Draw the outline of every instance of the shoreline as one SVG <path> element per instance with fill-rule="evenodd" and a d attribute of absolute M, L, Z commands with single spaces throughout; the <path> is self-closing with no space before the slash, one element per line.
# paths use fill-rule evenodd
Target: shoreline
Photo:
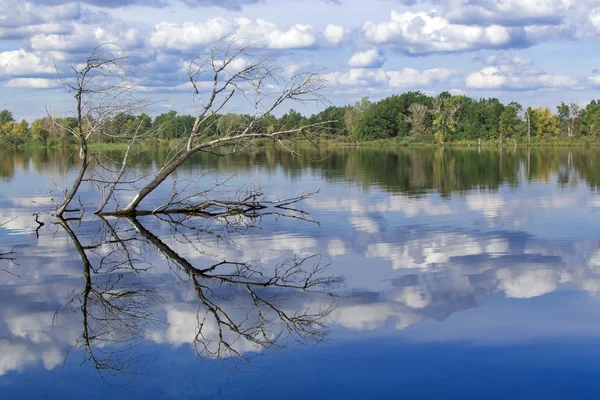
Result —
<path fill-rule="evenodd" d="M 443 143 L 436 143 L 418 142 L 408 139 L 395 138 L 366 141 L 353 141 L 345 139 L 323 139 L 313 142 L 305 139 L 293 140 L 283 140 L 284 144 L 292 148 L 320 147 L 325 148 L 363 148 L 367 149 L 416 148 L 452 148 L 475 149 L 479 147 L 487 149 L 500 149 L 498 140 L 479 141 L 475 140 L 462 140 Z M 554 148 L 558 147 L 565 148 L 600 147 L 600 138 L 585 138 L 572 139 L 564 138 L 541 139 L 537 138 L 528 143 L 524 138 L 514 141 L 505 141 L 501 147 L 505 149 L 520 148 Z M 0 149 L 9 150 L 16 150 L 20 149 L 37 150 L 63 148 L 67 149 L 78 148 L 74 143 L 64 146 L 56 144 L 45 147 L 38 143 L 26 143 L 18 146 L 0 146 Z M 89 143 L 89 149 L 93 151 L 118 151 L 126 149 L 128 143 Z M 175 140 L 158 140 L 137 145 L 134 147 L 139 148 L 161 146 L 168 146 L 176 142 Z M 270 140 L 259 139 L 249 148 L 261 148 L 275 146 Z"/>

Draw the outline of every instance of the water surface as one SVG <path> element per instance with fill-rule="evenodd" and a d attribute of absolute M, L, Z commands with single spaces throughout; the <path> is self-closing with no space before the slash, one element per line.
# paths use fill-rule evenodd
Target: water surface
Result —
<path fill-rule="evenodd" d="M 184 166 L 148 200 L 146 209 L 162 204 L 175 179 L 205 188 L 220 181 L 216 196 L 233 196 L 241 186 L 261 186 L 268 199 L 280 199 L 308 192 L 320 192 L 295 206 L 306 212 L 229 220 L 143 217 L 134 221 L 99 218 L 91 214 L 100 197 L 92 181 L 83 185 L 80 202 L 88 210 L 81 220 L 60 224 L 49 216 L 53 201 L 77 171 L 77 159 L 68 151 L 0 151 L 0 224 L 0 252 L 15 251 L 0 263 L 0 394 L 2 399 L 23 398 L 220 398 L 328 398 L 598 398 L 600 362 L 600 244 L 599 150 L 529 149 L 503 150 L 402 149 L 385 151 L 357 149 L 305 151 L 302 158 L 269 148 L 225 159 L 202 154 Z M 150 173 L 165 161 L 165 148 L 135 154 L 136 173 Z M 35 211 L 46 224 L 36 232 Z M 258 288 L 257 281 L 279 283 Z M 231 264 L 209 268 L 226 260 Z M 131 193 L 119 193 L 124 201 Z"/>

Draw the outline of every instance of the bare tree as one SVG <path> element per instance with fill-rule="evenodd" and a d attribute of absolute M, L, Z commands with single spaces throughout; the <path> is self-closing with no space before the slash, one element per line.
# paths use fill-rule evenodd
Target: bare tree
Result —
<path fill-rule="evenodd" d="M 5 250 L 0 250 L 0 261 L 8 261 L 14 264 L 16 264 L 15 248 L 13 247 L 12 249 L 7 251 Z M 0 267 L 0 271 L 6 272 L 12 275 L 16 275 L 15 274 L 8 270 Z M 12 220 L 11 220 L 1 223 L 0 222 L 0 227 L 1 227 L 7 224 Z"/>
<path fill-rule="evenodd" d="M 250 146 L 258 139 L 268 139 L 290 151 L 282 140 L 296 134 L 308 135 L 317 126 L 326 125 L 329 121 L 268 132 L 261 124 L 276 109 L 287 101 L 304 103 L 309 102 L 325 102 L 321 92 L 326 82 L 319 74 L 312 72 L 302 72 L 286 78 L 282 67 L 278 66 L 270 57 L 247 46 L 243 46 L 235 40 L 217 42 L 207 54 L 203 54 L 191 61 L 188 70 L 189 81 L 199 107 L 192 129 L 175 149 L 173 154 L 154 176 L 141 187 L 127 206 L 103 214 L 108 215 L 132 216 L 140 214 L 138 208 L 140 203 L 196 152 L 207 152 L 223 156 L 242 151 Z M 244 101 L 249 103 L 253 110 L 253 116 L 237 120 L 235 124 L 220 123 L 228 128 L 214 137 L 215 126 L 224 118 L 230 119 L 230 116 L 219 114 L 236 101 Z M 180 208 L 170 206 L 161 210 L 188 212 L 193 211 L 190 207 Z M 237 199 L 233 202 L 244 203 L 244 199 Z M 253 194 L 255 201 L 258 196 Z"/>
<path fill-rule="evenodd" d="M 429 109 L 426 105 L 418 103 L 412 103 L 409 107 L 408 112 L 409 110 L 410 114 L 407 118 L 407 120 L 411 125 L 411 129 L 412 133 L 418 135 L 423 133 L 427 130 L 426 124 L 429 113 Z"/>
<path fill-rule="evenodd" d="M 77 305 L 82 315 L 82 334 L 75 346 L 85 349 L 84 363 L 91 363 L 96 372 L 104 382 L 112 384 L 112 378 L 123 375 L 136 376 L 149 360 L 137 351 L 137 347 L 147 329 L 161 323 L 157 318 L 156 304 L 160 299 L 156 289 L 144 283 L 141 275 L 149 269 L 142 260 L 136 258 L 128 246 L 133 239 L 121 239 L 109 224 L 103 226 L 111 228 L 105 230 L 106 236 L 98 244 L 84 246 L 66 220 L 59 218 L 58 223 L 68 235 L 82 261 L 84 286 L 82 291 L 76 293 L 65 307 Z M 95 250 L 107 246 L 113 250 L 102 252 L 97 265 L 93 265 L 89 253 L 96 256 Z M 55 319 L 59 316 L 57 311 Z"/>
<path fill-rule="evenodd" d="M 282 306 L 282 291 L 298 291 L 329 296 L 335 296 L 332 291 L 342 282 L 342 278 L 323 276 L 329 266 L 316 255 L 300 258 L 294 257 L 277 264 L 270 272 L 262 266 L 251 261 L 235 262 L 225 260 L 203 268 L 197 267 L 181 256 L 162 240 L 147 229 L 135 218 L 128 219 L 139 234 L 158 249 L 183 275 L 188 277 L 193 285 L 199 305 L 198 322 L 194 343 L 198 355 L 217 359 L 235 357 L 246 361 L 250 361 L 234 344 L 242 340 L 259 349 L 283 349 L 288 336 L 301 343 L 317 343 L 323 341 L 328 334 L 324 320 L 334 308 L 336 303 L 319 301 L 314 307 L 293 308 L 286 311 Z M 212 329 L 205 327 L 210 324 L 216 325 L 216 335 Z M 238 317 L 232 315 L 231 310 L 241 310 Z M 307 267 L 312 261 L 312 266 Z"/>
<path fill-rule="evenodd" d="M 333 291 L 341 283 L 341 279 L 324 275 L 329 267 L 318 256 L 292 257 L 270 268 L 251 261 L 237 262 L 225 260 L 202 266 L 196 265 L 176 252 L 169 244 L 144 226 L 135 218 L 107 220 L 100 216 L 103 228 L 100 238 L 89 244 L 83 244 L 67 220 L 59 219 L 58 223 L 70 238 L 82 262 L 84 287 L 75 293 L 65 307 L 73 307 L 82 314 L 82 334 L 76 345 L 85 351 L 84 362 L 90 364 L 105 382 L 112 384 L 115 376 L 135 376 L 149 361 L 136 346 L 155 328 L 168 324 L 159 318 L 158 308 L 164 300 L 155 282 L 163 282 L 152 272 L 155 261 L 149 262 L 143 257 L 154 254 L 163 256 L 171 267 L 172 274 L 178 283 L 183 283 L 182 292 L 190 285 L 197 298 L 198 310 L 193 344 L 199 356 L 213 359 L 242 360 L 246 362 L 250 360 L 241 344 L 245 342 L 255 350 L 283 349 L 289 338 L 305 344 L 322 342 L 327 336 L 326 318 L 336 305 Z M 205 218 L 206 224 L 203 229 L 197 223 L 187 227 L 184 222 L 168 220 L 173 228 L 169 239 L 185 242 L 200 255 L 205 255 L 199 247 L 201 235 L 224 236 L 222 232 L 210 226 L 211 221 L 217 224 L 223 217 Z M 229 231 L 236 222 L 223 224 L 225 230 Z"/>
<path fill-rule="evenodd" d="M 532 113 L 531 107 L 527 107 L 524 112 L 527 124 L 527 140 L 529 144 L 531 141 L 531 111 Z"/>
<path fill-rule="evenodd" d="M 581 107 L 576 103 L 571 103 L 569 106 L 569 114 L 570 118 L 569 125 L 569 132 L 568 136 L 572 138 L 574 136 L 578 129 L 578 125 L 581 114 Z"/>
<path fill-rule="evenodd" d="M 111 43 L 106 43 L 96 47 L 82 63 L 71 67 L 73 73 L 73 77 L 64 77 L 57 71 L 64 86 L 73 97 L 76 104 L 74 116 L 76 122 L 73 127 L 66 126 L 58 121 L 54 116 L 50 115 L 54 124 L 62 129 L 66 129 L 68 133 L 75 139 L 79 147 L 79 157 L 81 161 L 79 171 L 72 184 L 70 189 L 61 189 L 65 198 L 56 211 L 56 216 L 61 217 L 67 211 L 83 181 L 90 164 L 89 141 L 94 136 L 100 137 L 105 134 L 104 128 L 108 120 L 120 113 L 140 111 L 149 105 L 148 100 L 137 95 L 135 88 L 135 83 L 131 75 L 132 70 L 127 65 L 128 56 L 121 48 Z M 134 137 L 134 143 L 138 137 Z"/>

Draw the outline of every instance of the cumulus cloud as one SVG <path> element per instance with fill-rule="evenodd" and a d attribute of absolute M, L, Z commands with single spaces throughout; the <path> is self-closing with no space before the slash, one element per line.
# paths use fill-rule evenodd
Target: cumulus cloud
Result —
<path fill-rule="evenodd" d="M 426 269 L 436 265 L 440 265 L 448 262 L 451 257 L 462 257 L 483 254 L 485 247 L 490 243 L 487 241 L 480 241 L 476 237 L 469 235 L 465 235 L 437 234 L 424 240 L 418 239 L 408 241 L 403 245 L 382 242 L 369 245 L 365 256 L 368 258 L 383 258 L 392 261 L 393 269 Z"/>
<path fill-rule="evenodd" d="M 489 48 L 499 48 L 509 45 L 512 40 L 509 30 L 505 27 L 498 25 L 491 25 L 486 27 L 463 25 L 451 23 L 448 19 L 436 13 L 417 12 L 419 13 L 392 11 L 390 20 L 379 24 L 367 21 L 363 25 L 364 36 L 368 41 L 379 44 L 388 44 L 401 51 L 411 54 L 423 54 L 439 52 L 451 52 L 473 50 Z"/>
<path fill-rule="evenodd" d="M 6 87 L 25 88 L 42 89 L 55 88 L 61 86 L 61 81 L 57 79 L 35 78 L 15 78 L 7 81 L 5 85 Z"/>
<path fill-rule="evenodd" d="M 378 212 L 382 213 L 395 212 L 402 212 L 407 216 L 412 217 L 423 214 L 424 215 L 449 215 L 457 212 L 457 210 L 452 209 L 449 202 L 435 201 L 430 197 L 423 197 L 417 198 L 404 195 L 397 195 L 393 194 L 385 198 L 385 199 L 370 203 L 367 209 L 371 212 Z"/>
<path fill-rule="evenodd" d="M 437 68 L 420 71 L 410 68 L 406 68 L 396 71 L 389 71 L 379 68 L 375 69 L 361 68 L 352 68 L 346 72 L 336 72 L 328 74 L 325 77 L 330 84 L 340 86 L 387 86 L 391 88 L 404 88 L 429 87 L 437 83 L 446 81 L 457 74 L 457 71 L 449 69 Z"/>
<path fill-rule="evenodd" d="M 417 323 L 422 321 L 423 317 L 394 303 L 369 303 L 367 304 L 361 304 L 343 305 L 334 310 L 328 318 L 332 322 L 352 330 L 375 330 L 384 327 L 387 321 L 391 319 L 395 320 L 395 327 L 400 330 L 404 329 Z"/>
<path fill-rule="evenodd" d="M 81 0 L 80 3 L 99 7 L 110 8 L 119 8 L 138 5 L 142 6 L 159 7 L 174 6 L 177 1 L 169 0 Z M 234 10 L 240 10 L 243 6 L 258 3 L 262 0 L 179 0 L 184 4 L 190 7 L 216 7 Z M 31 3 L 51 5 L 60 4 L 64 2 L 61 0 L 33 0 Z"/>
<path fill-rule="evenodd" d="M 327 42 L 331 45 L 338 45 L 343 42 L 347 40 L 350 32 L 350 29 L 338 25 L 328 24 L 323 31 L 323 35 Z"/>
<path fill-rule="evenodd" d="M 55 72 L 51 61 L 43 58 L 36 54 L 20 49 L 21 50 L 8 51 L 0 53 L 0 76 L 23 76 L 39 74 L 47 74 Z"/>
<path fill-rule="evenodd" d="M 82 8 L 76 3 L 61 4 L 54 6 L 42 6 L 17 0 L 0 0 L 0 39 L 10 39 L 17 40 L 26 38 L 39 33 L 58 33 L 66 31 L 64 23 L 81 18 L 82 14 Z"/>
<path fill-rule="evenodd" d="M 234 38 L 244 42 L 273 49 L 307 48 L 312 46 L 317 42 L 318 32 L 311 25 L 297 24 L 284 28 L 280 28 L 276 24 L 260 19 L 252 20 L 245 18 L 240 18 L 233 20 L 229 20 L 222 18 L 215 18 L 199 23 L 186 22 L 182 24 L 161 23 L 155 26 L 150 36 L 148 43 L 153 47 L 162 49 L 183 51 L 201 48 L 221 38 Z"/>
<path fill-rule="evenodd" d="M 185 4 L 189 6 L 196 7 L 203 7 L 210 6 L 226 8 L 226 9 L 239 10 L 245 5 L 255 4 L 260 2 L 262 0 L 180 0 Z"/>
<path fill-rule="evenodd" d="M 100 7 L 108 8 L 112 8 L 125 7 L 135 5 L 142 5 L 154 7 L 163 7 L 168 4 L 168 0 L 79 0 L 79 3 Z M 59 5 L 65 2 L 62 0 L 32 0 L 31 3 L 47 5 Z"/>
<path fill-rule="evenodd" d="M 484 62 L 489 65 L 480 70 L 469 74 L 466 80 L 466 84 L 468 88 L 479 89 L 501 89 L 530 90 L 560 88 L 578 88 L 581 84 L 578 78 L 574 76 L 564 75 L 558 75 L 546 73 L 534 66 L 530 60 L 522 58 L 518 56 L 510 57 L 505 55 L 487 57 Z"/>
<path fill-rule="evenodd" d="M 426 87 L 438 82 L 443 82 L 458 74 L 456 70 L 451 69 L 437 68 L 420 71 L 410 68 L 405 68 L 399 71 L 389 71 L 388 74 L 390 76 L 389 87 Z"/>
<path fill-rule="evenodd" d="M 499 288 L 505 291 L 507 297 L 518 298 L 528 298 L 537 297 L 557 290 L 559 278 L 555 271 L 543 267 L 539 269 L 528 269 L 524 271 L 512 271 L 508 269 L 501 269 L 496 272 L 499 279 Z"/>
<path fill-rule="evenodd" d="M 82 11 L 81 6 L 75 2 L 66 3 L 57 1 L 52 6 L 40 6 L 31 2 L 26 2 L 18 0 L 0 0 L 0 27 L 19 27 L 25 25 L 37 25 L 52 22 L 77 19 L 81 17 Z M 54 2 L 42 3 L 45 4 L 51 4 Z"/>
<path fill-rule="evenodd" d="M 573 7 L 575 2 L 571 0 L 478 0 L 451 0 L 448 4 L 446 8 L 450 20 L 457 23 L 472 24 L 479 25 L 500 24 L 506 26 L 543 25 L 551 25 L 560 24 L 565 17 L 568 10 Z"/>
<path fill-rule="evenodd" d="M 87 51 L 103 43 L 117 43 L 124 48 L 129 49 L 135 49 L 141 47 L 143 42 L 143 38 L 137 28 L 133 27 L 128 27 L 124 24 L 115 21 L 115 23 L 107 25 L 100 23 L 91 25 L 80 22 L 72 22 L 72 31 L 64 34 L 38 34 L 30 38 L 31 47 L 35 50 L 42 51 L 55 51 L 76 52 Z"/>
<path fill-rule="evenodd" d="M 372 48 L 365 51 L 354 53 L 348 62 L 348 66 L 356 68 L 380 68 L 384 64 L 387 59 L 384 54 L 383 50 L 377 50 L 376 48 Z"/>
<path fill-rule="evenodd" d="M 377 86 L 386 85 L 389 80 L 389 75 L 383 69 L 375 69 L 353 68 L 346 72 L 334 72 L 325 75 L 325 78 L 331 86 Z"/>
<path fill-rule="evenodd" d="M 590 83 L 595 86 L 600 86 L 600 75 L 592 75 L 594 76 L 590 76 L 587 78 Z"/>
<path fill-rule="evenodd" d="M 204 46 L 212 42 L 228 35 L 232 33 L 234 24 L 230 21 L 223 18 L 215 18 L 202 22 L 196 23 L 186 22 L 182 24 L 178 24 L 163 22 L 155 25 L 148 42 L 152 47 L 159 48 L 164 48 L 174 50 L 179 50 L 190 49 L 199 46 Z"/>

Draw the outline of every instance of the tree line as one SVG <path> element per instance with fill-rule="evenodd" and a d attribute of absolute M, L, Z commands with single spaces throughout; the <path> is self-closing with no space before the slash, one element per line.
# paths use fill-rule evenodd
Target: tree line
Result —
<path fill-rule="evenodd" d="M 329 138 L 344 138 L 348 140 L 359 141 L 400 138 L 417 143 L 443 143 L 460 140 L 497 140 L 501 143 L 506 140 L 534 140 L 558 138 L 596 137 L 600 136 L 600 100 L 593 100 L 583 108 L 574 103 L 557 105 L 555 113 L 548 107 L 531 108 L 515 102 L 504 105 L 497 98 L 477 99 L 445 92 L 433 97 L 418 91 L 389 96 L 377 102 L 372 102 L 366 97 L 354 105 L 342 106 L 331 106 L 316 114 L 306 116 L 292 109 L 278 118 L 272 115 L 265 116 L 252 129 L 268 133 L 308 125 L 315 126 L 312 133 Z M 102 132 L 92 136 L 91 142 L 115 142 L 124 133 L 136 130 L 142 135 L 150 133 L 153 138 L 169 140 L 187 137 L 194 125 L 195 117 L 190 115 L 180 115 L 172 109 L 153 118 L 145 113 L 134 115 L 120 113 L 103 123 Z M 70 132 L 78 123 L 75 117 L 55 118 L 39 118 L 30 123 L 26 120 L 16 121 L 11 111 L 3 109 L 0 113 L 0 142 L 9 146 L 17 146 L 25 143 L 38 142 L 43 146 L 68 145 L 74 140 Z M 216 137 L 244 129 L 254 117 L 244 114 L 214 114 L 211 118 L 209 135 Z"/>

